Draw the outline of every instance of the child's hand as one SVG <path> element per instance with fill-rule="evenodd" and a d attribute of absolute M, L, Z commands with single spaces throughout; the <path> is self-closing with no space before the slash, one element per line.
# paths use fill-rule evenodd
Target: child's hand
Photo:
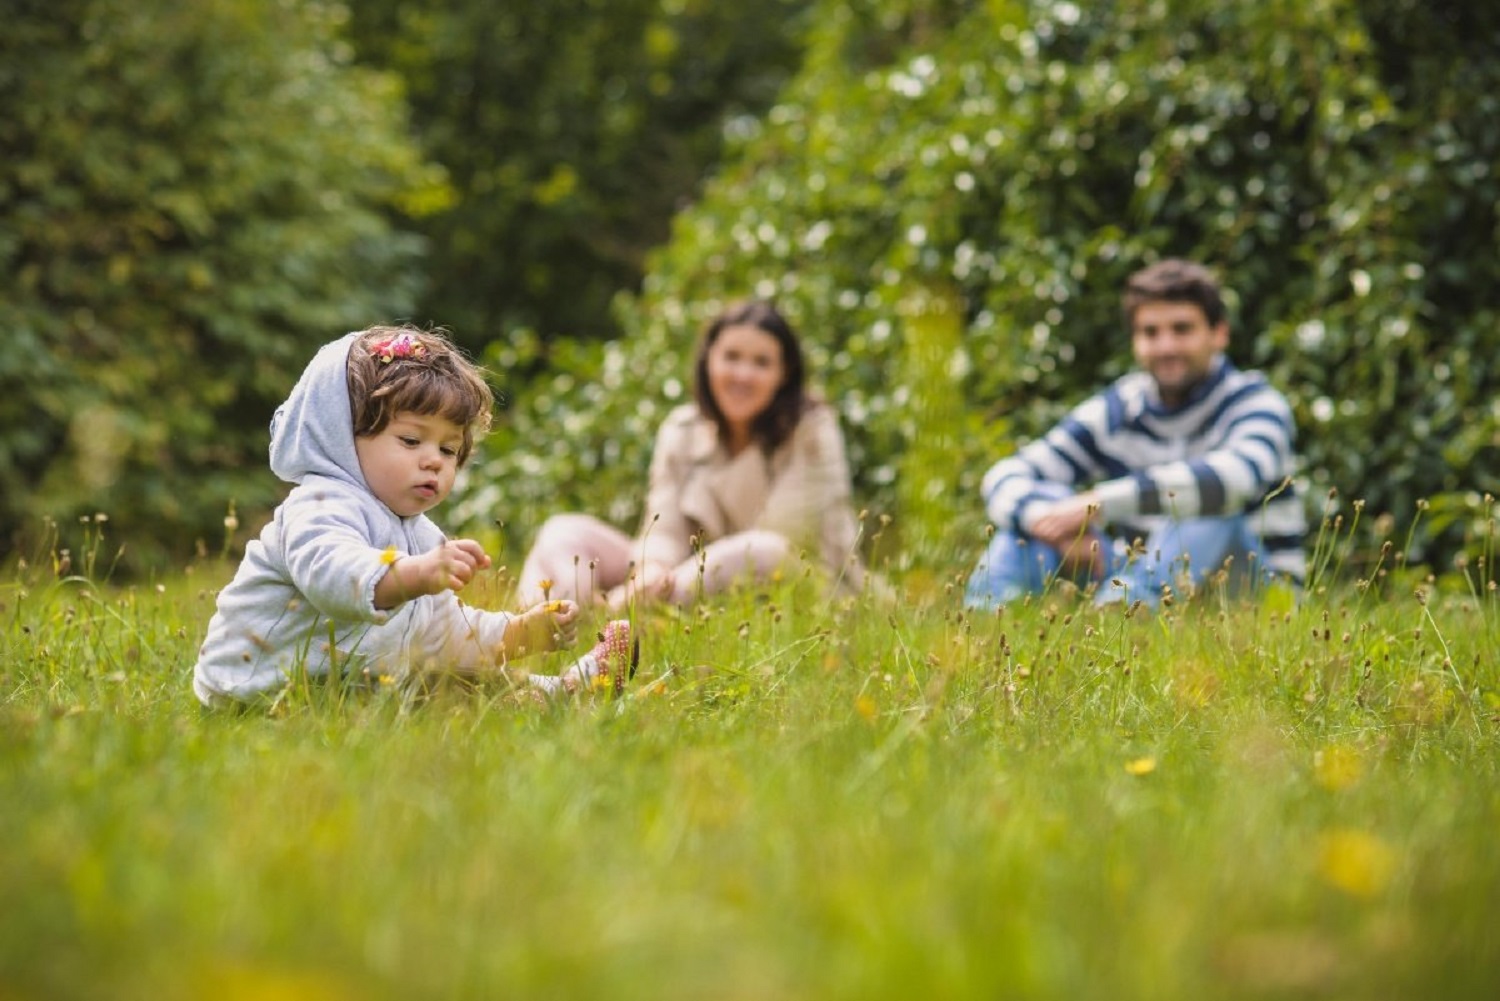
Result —
<path fill-rule="evenodd" d="M 478 542 L 466 539 L 445 541 L 426 553 L 397 558 L 392 550 L 388 550 L 386 561 L 392 564 L 376 585 L 373 601 L 377 609 L 389 609 L 417 597 L 437 594 L 447 590 L 460 591 L 471 581 L 476 573 L 491 566 L 491 560 Z"/>
<path fill-rule="evenodd" d="M 545 648 L 555 649 L 573 646 L 577 639 L 580 609 L 576 602 L 566 599 L 543 601 L 526 612 L 525 616 L 535 616 L 540 628 L 544 630 L 549 641 Z"/>
<path fill-rule="evenodd" d="M 562 599 L 542 602 L 514 616 L 506 629 L 505 639 L 506 655 L 512 657 L 569 646 L 577 641 L 579 606 L 571 600 Z"/>
<path fill-rule="evenodd" d="M 475 574 L 491 565 L 490 559 L 478 542 L 466 538 L 446 541 L 428 552 L 403 562 L 416 563 L 415 572 L 410 567 L 406 572 L 416 578 L 407 577 L 408 584 L 414 584 L 418 594 L 436 594 L 445 590 L 460 591 L 472 580 Z"/>

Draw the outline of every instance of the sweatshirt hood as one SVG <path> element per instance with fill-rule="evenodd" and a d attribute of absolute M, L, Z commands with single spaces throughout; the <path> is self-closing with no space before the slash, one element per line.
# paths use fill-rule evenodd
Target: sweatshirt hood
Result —
<path fill-rule="evenodd" d="M 352 411 L 349 398 L 347 370 L 348 353 L 359 333 L 354 332 L 323 346 L 310 362 L 286 400 L 276 411 L 271 421 L 270 464 L 272 471 L 282 480 L 299 485 L 308 476 L 321 476 L 343 481 L 361 489 L 367 489 L 355 447 Z"/>

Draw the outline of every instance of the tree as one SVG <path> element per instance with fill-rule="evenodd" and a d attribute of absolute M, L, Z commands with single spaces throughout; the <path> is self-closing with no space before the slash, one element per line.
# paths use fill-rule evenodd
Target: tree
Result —
<path fill-rule="evenodd" d="M 445 166 L 452 180 L 452 197 L 425 218 L 421 229 L 430 240 L 430 287 L 420 304 L 420 316 L 446 325 L 475 352 L 499 337 L 512 338 L 541 350 L 558 335 L 598 338 L 619 334 L 609 311 L 614 295 L 638 286 L 647 253 L 666 238 L 670 217 L 698 188 L 720 153 L 725 120 L 758 112 L 768 105 L 797 64 L 799 15 L 809 0 L 781 0 L 753 5 L 717 4 L 691 0 L 558 0 L 549 3 L 448 0 L 438 4 L 372 0 L 354 5 L 349 33 L 364 64 L 396 70 L 405 82 L 417 134 L 428 153 Z"/>
<path fill-rule="evenodd" d="M 0 245 L 0 320 L 8 340 L 0 356 L 0 545 L 14 544 L 51 516 L 67 535 L 77 518 L 107 513 L 113 534 L 138 553 L 155 553 L 200 539 L 217 547 L 229 503 L 237 501 L 248 517 L 273 502 L 278 488 L 264 465 L 269 416 L 316 345 L 349 329 L 408 314 L 418 292 L 419 237 L 392 228 L 390 215 L 443 189 L 441 172 L 422 162 L 406 135 L 399 90 L 389 77 L 353 67 L 338 35 L 344 8 L 333 3 L 215 0 L 177 6 L 106 0 L 53 0 L 12 6 L 0 44 Z"/>

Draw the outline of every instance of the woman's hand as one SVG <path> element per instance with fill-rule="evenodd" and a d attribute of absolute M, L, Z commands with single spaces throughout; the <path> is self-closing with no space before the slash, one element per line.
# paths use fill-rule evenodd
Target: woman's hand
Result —
<path fill-rule="evenodd" d="M 648 604 L 656 601 L 669 599 L 675 591 L 675 574 L 673 569 L 661 564 L 648 562 L 631 576 L 626 583 L 611 589 L 606 597 L 607 604 L 613 611 L 621 611 L 633 601 L 642 604 Z"/>

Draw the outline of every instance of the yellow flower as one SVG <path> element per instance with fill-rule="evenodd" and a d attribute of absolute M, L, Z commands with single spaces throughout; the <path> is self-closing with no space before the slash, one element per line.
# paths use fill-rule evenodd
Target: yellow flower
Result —
<path fill-rule="evenodd" d="M 546 601 L 544 609 L 547 613 L 555 613 L 561 611 L 563 608 L 563 602 L 559 600 Z"/>
<path fill-rule="evenodd" d="M 868 722 L 873 722 L 877 715 L 877 706 L 874 700 L 868 695 L 860 695 L 855 702 L 855 709 L 859 716 Z"/>
<path fill-rule="evenodd" d="M 380 562 L 384 565 L 392 565 L 398 558 L 398 554 L 395 546 L 389 546 L 382 553 Z"/>
<path fill-rule="evenodd" d="M 1125 762 L 1124 768 L 1127 773 L 1134 776 L 1144 776 L 1154 772 L 1157 766 L 1157 760 L 1153 757 L 1142 757 Z"/>
<path fill-rule="evenodd" d="M 1396 854 L 1384 841 L 1369 833 L 1351 829 L 1335 829 L 1323 833 L 1319 843 L 1318 873 L 1326 882 L 1352 896 L 1368 900 L 1380 893 L 1388 884 L 1396 866 Z"/>
<path fill-rule="evenodd" d="M 1363 762 L 1358 751 L 1349 747 L 1336 745 L 1317 752 L 1314 757 L 1314 776 L 1319 785 L 1330 791 L 1337 792 L 1352 786 L 1362 777 L 1364 770 Z"/>
<path fill-rule="evenodd" d="M 550 600 L 550 592 L 553 586 L 553 581 L 550 579 L 541 579 L 537 582 L 542 592 L 544 601 Z M 549 607 L 549 611 L 554 610 Z"/>

